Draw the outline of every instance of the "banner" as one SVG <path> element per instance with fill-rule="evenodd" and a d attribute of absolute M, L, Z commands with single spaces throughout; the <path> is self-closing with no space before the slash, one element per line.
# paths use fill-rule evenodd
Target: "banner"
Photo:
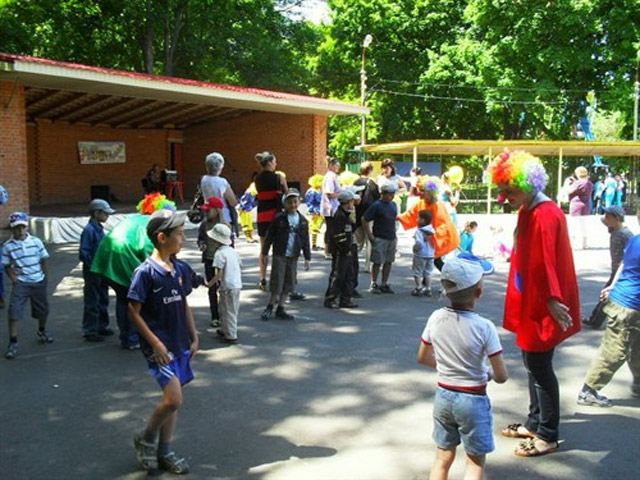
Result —
<path fill-rule="evenodd" d="M 80 161 L 81 164 L 96 164 L 119 163 L 125 163 L 126 159 L 125 142 L 117 141 L 113 141 L 111 142 L 78 142 L 78 149 Z"/>

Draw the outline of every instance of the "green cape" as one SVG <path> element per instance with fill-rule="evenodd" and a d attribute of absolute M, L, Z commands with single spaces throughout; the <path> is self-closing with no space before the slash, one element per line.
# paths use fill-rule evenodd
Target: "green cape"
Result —
<path fill-rule="evenodd" d="M 154 247 L 147 235 L 146 229 L 150 216 L 148 215 L 135 214 L 127 217 L 116 225 L 102 240 L 92 263 L 91 271 L 101 275 L 115 282 L 128 288 L 130 285 L 134 270 L 152 253 Z"/>

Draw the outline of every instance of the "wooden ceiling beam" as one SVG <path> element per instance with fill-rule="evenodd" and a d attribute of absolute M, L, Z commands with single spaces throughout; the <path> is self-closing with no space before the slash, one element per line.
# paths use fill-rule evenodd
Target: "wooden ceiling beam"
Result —
<path fill-rule="evenodd" d="M 119 114 L 113 115 L 104 120 L 108 123 L 114 125 L 129 124 L 128 120 L 134 118 L 142 113 L 146 113 L 151 108 L 155 105 L 160 104 L 165 104 L 166 102 L 158 100 L 145 100 L 144 102 L 131 108 L 126 111 Z"/>
<path fill-rule="evenodd" d="M 54 118 L 54 120 L 59 121 L 72 121 L 76 122 L 85 120 L 78 120 L 74 118 L 78 117 L 82 117 L 85 112 L 91 112 L 97 110 L 103 106 L 108 104 L 114 101 L 114 97 L 107 95 L 101 95 L 96 98 L 68 112 Z"/>
<path fill-rule="evenodd" d="M 128 122 L 134 125 L 154 124 L 161 123 L 156 119 L 163 119 L 167 114 L 170 115 L 181 112 L 185 109 L 185 105 L 177 103 L 173 103 L 161 107 L 145 113 L 137 117 L 133 118 Z"/>
<path fill-rule="evenodd" d="M 113 105 L 113 106 L 105 108 L 100 112 L 89 116 L 85 119 L 94 125 L 99 124 L 108 124 L 109 115 L 115 114 L 119 114 L 128 109 L 132 105 L 142 102 L 142 99 L 138 98 L 132 98 L 122 97 L 122 102 Z"/>
<path fill-rule="evenodd" d="M 60 100 L 52 104 L 45 105 L 37 109 L 29 111 L 29 107 L 27 107 L 27 114 L 30 116 L 35 118 L 45 116 L 49 113 L 54 111 L 70 103 L 78 100 L 83 97 L 87 96 L 91 96 L 91 94 L 84 93 L 70 92 L 63 92 L 67 95 Z"/>
<path fill-rule="evenodd" d="M 193 112 L 212 108 L 211 106 L 205 105 L 192 105 L 183 108 L 176 112 L 169 114 L 165 115 L 155 119 L 155 123 L 158 125 L 165 123 L 179 123 L 174 120 L 193 114 Z"/>
<path fill-rule="evenodd" d="M 47 89 L 42 89 L 30 87 L 26 92 L 26 104 L 27 108 L 31 107 L 34 105 L 36 105 L 43 100 L 52 96 L 54 91 Z"/>
<path fill-rule="evenodd" d="M 180 123 L 187 126 L 192 124 L 204 122 L 218 117 L 222 117 L 231 113 L 238 110 L 236 109 L 226 108 L 213 112 L 206 112 L 200 115 L 195 115 L 191 117 L 188 117 Z"/>

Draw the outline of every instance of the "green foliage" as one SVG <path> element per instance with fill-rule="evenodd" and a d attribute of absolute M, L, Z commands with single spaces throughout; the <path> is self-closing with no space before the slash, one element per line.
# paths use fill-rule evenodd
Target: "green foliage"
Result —
<path fill-rule="evenodd" d="M 3 51 L 114 68 L 127 69 L 219 82 L 228 82 L 259 87 L 307 92 L 312 84 L 307 53 L 315 51 L 321 37 L 317 28 L 305 22 L 294 22 L 278 12 L 271 0 L 169 0 L 160 2 L 149 0 L 36 0 L 5 2 L 0 8 L 0 43 Z"/>
<path fill-rule="evenodd" d="M 0 0 L 0 50 L 96 65 L 198 79 L 315 94 L 355 103 L 360 102 L 360 73 L 365 35 L 371 34 L 374 42 L 366 49 L 367 105 L 372 111 L 366 122 L 369 143 L 427 138 L 509 139 L 514 138 L 570 139 L 584 110 L 587 91 L 594 90 L 598 99 L 593 128 L 598 139 L 627 139 L 632 137 L 633 95 L 640 45 L 640 1 L 631 0 L 328 0 L 332 21 L 320 26 L 306 22 L 300 15 L 287 14 L 300 6 L 299 0 Z M 341 155 L 360 143 L 360 120 L 355 117 L 330 118 L 330 151 Z M 451 158 L 446 164 L 460 164 L 470 171 L 480 171 L 485 158 Z"/>

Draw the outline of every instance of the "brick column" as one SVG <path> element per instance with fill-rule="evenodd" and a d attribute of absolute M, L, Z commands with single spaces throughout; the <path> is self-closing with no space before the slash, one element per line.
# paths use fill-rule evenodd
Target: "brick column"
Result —
<path fill-rule="evenodd" d="M 8 227 L 8 217 L 11 212 L 18 210 L 28 212 L 29 208 L 28 173 L 26 127 L 25 96 L 24 86 L 20 83 L 6 82 L 0 82 L 0 183 L 5 187 L 9 194 L 9 202 L 0 206 L 0 228 Z"/>

